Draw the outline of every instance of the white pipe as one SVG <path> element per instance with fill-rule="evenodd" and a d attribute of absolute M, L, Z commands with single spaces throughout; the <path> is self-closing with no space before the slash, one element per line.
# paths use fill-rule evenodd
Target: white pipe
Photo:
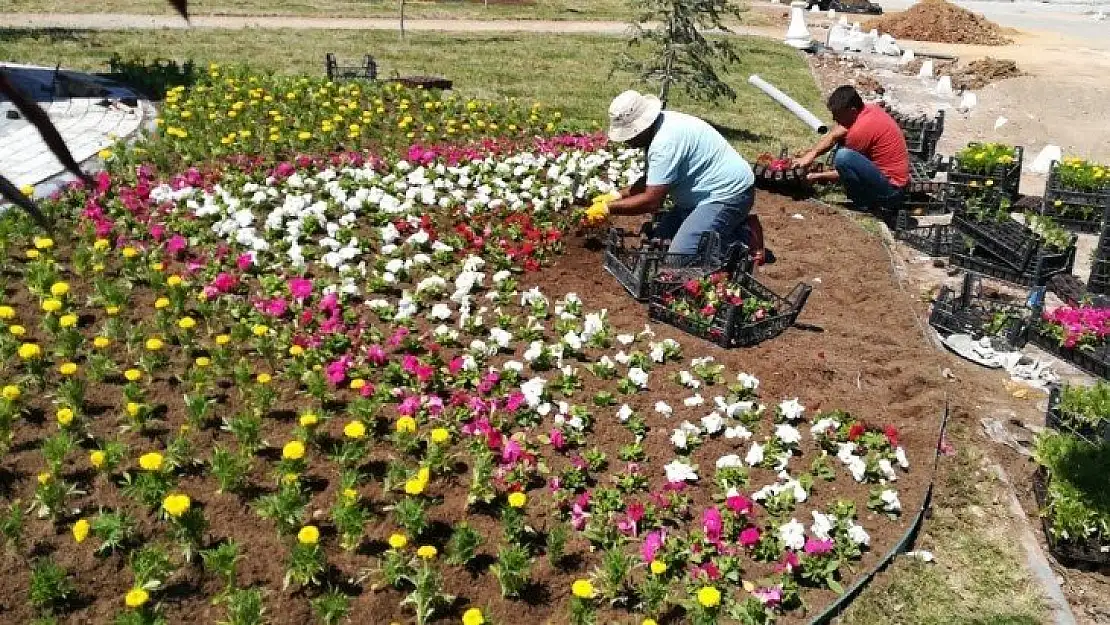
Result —
<path fill-rule="evenodd" d="M 828 126 L 807 109 L 778 89 L 757 75 L 751 75 L 748 82 L 762 91 L 796 116 L 818 134 L 824 134 L 828 132 Z"/>

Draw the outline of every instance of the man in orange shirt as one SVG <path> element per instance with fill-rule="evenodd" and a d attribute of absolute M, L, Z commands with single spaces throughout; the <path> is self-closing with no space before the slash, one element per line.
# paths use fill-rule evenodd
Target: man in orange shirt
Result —
<path fill-rule="evenodd" d="M 865 104 L 854 87 L 847 85 L 836 88 L 828 98 L 827 105 L 836 124 L 813 148 L 795 160 L 795 165 L 808 166 L 819 156 L 840 145 L 834 156 L 834 171 L 811 173 L 809 179 L 815 182 L 841 182 L 854 205 L 860 210 L 897 209 L 904 200 L 904 191 L 910 180 L 909 155 L 904 136 L 896 121 L 878 104 Z"/>

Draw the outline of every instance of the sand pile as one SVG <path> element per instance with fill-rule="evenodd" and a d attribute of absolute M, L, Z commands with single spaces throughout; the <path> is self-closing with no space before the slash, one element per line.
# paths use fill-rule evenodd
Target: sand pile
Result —
<path fill-rule="evenodd" d="M 1002 28 L 979 15 L 943 0 L 923 0 L 903 12 L 886 15 L 870 20 L 863 25 L 863 30 L 877 29 L 881 32 L 888 33 L 897 39 L 946 43 L 982 45 L 1005 45 L 1010 43 Z"/>
<path fill-rule="evenodd" d="M 967 89 L 979 89 L 991 83 L 1009 78 L 1020 76 L 1021 72 L 1014 61 L 987 57 L 970 62 L 967 66 L 956 71 L 952 76 L 953 85 L 958 88 Z"/>

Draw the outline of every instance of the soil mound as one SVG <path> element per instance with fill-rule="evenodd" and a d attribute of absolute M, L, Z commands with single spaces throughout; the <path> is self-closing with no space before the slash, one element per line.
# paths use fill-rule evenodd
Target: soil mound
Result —
<path fill-rule="evenodd" d="M 1010 43 L 1001 27 L 980 15 L 943 0 L 924 0 L 903 12 L 887 15 L 870 20 L 863 25 L 863 30 L 877 29 L 899 39 L 934 42 L 982 45 L 1005 45 Z"/>
<path fill-rule="evenodd" d="M 952 78 L 954 87 L 965 89 L 979 89 L 993 82 L 1022 75 L 1015 61 L 987 57 L 973 61 L 953 74 Z"/>

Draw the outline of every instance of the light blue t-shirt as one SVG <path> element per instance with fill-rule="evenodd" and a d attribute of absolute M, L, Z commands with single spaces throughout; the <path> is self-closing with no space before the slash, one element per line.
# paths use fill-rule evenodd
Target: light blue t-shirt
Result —
<path fill-rule="evenodd" d="M 754 174 L 749 164 L 739 155 L 719 132 L 706 122 L 696 117 L 679 112 L 665 111 L 660 126 L 647 151 L 647 185 L 668 185 L 677 208 L 692 209 L 707 203 L 732 203 L 738 200 L 739 196 L 755 184 Z"/>

